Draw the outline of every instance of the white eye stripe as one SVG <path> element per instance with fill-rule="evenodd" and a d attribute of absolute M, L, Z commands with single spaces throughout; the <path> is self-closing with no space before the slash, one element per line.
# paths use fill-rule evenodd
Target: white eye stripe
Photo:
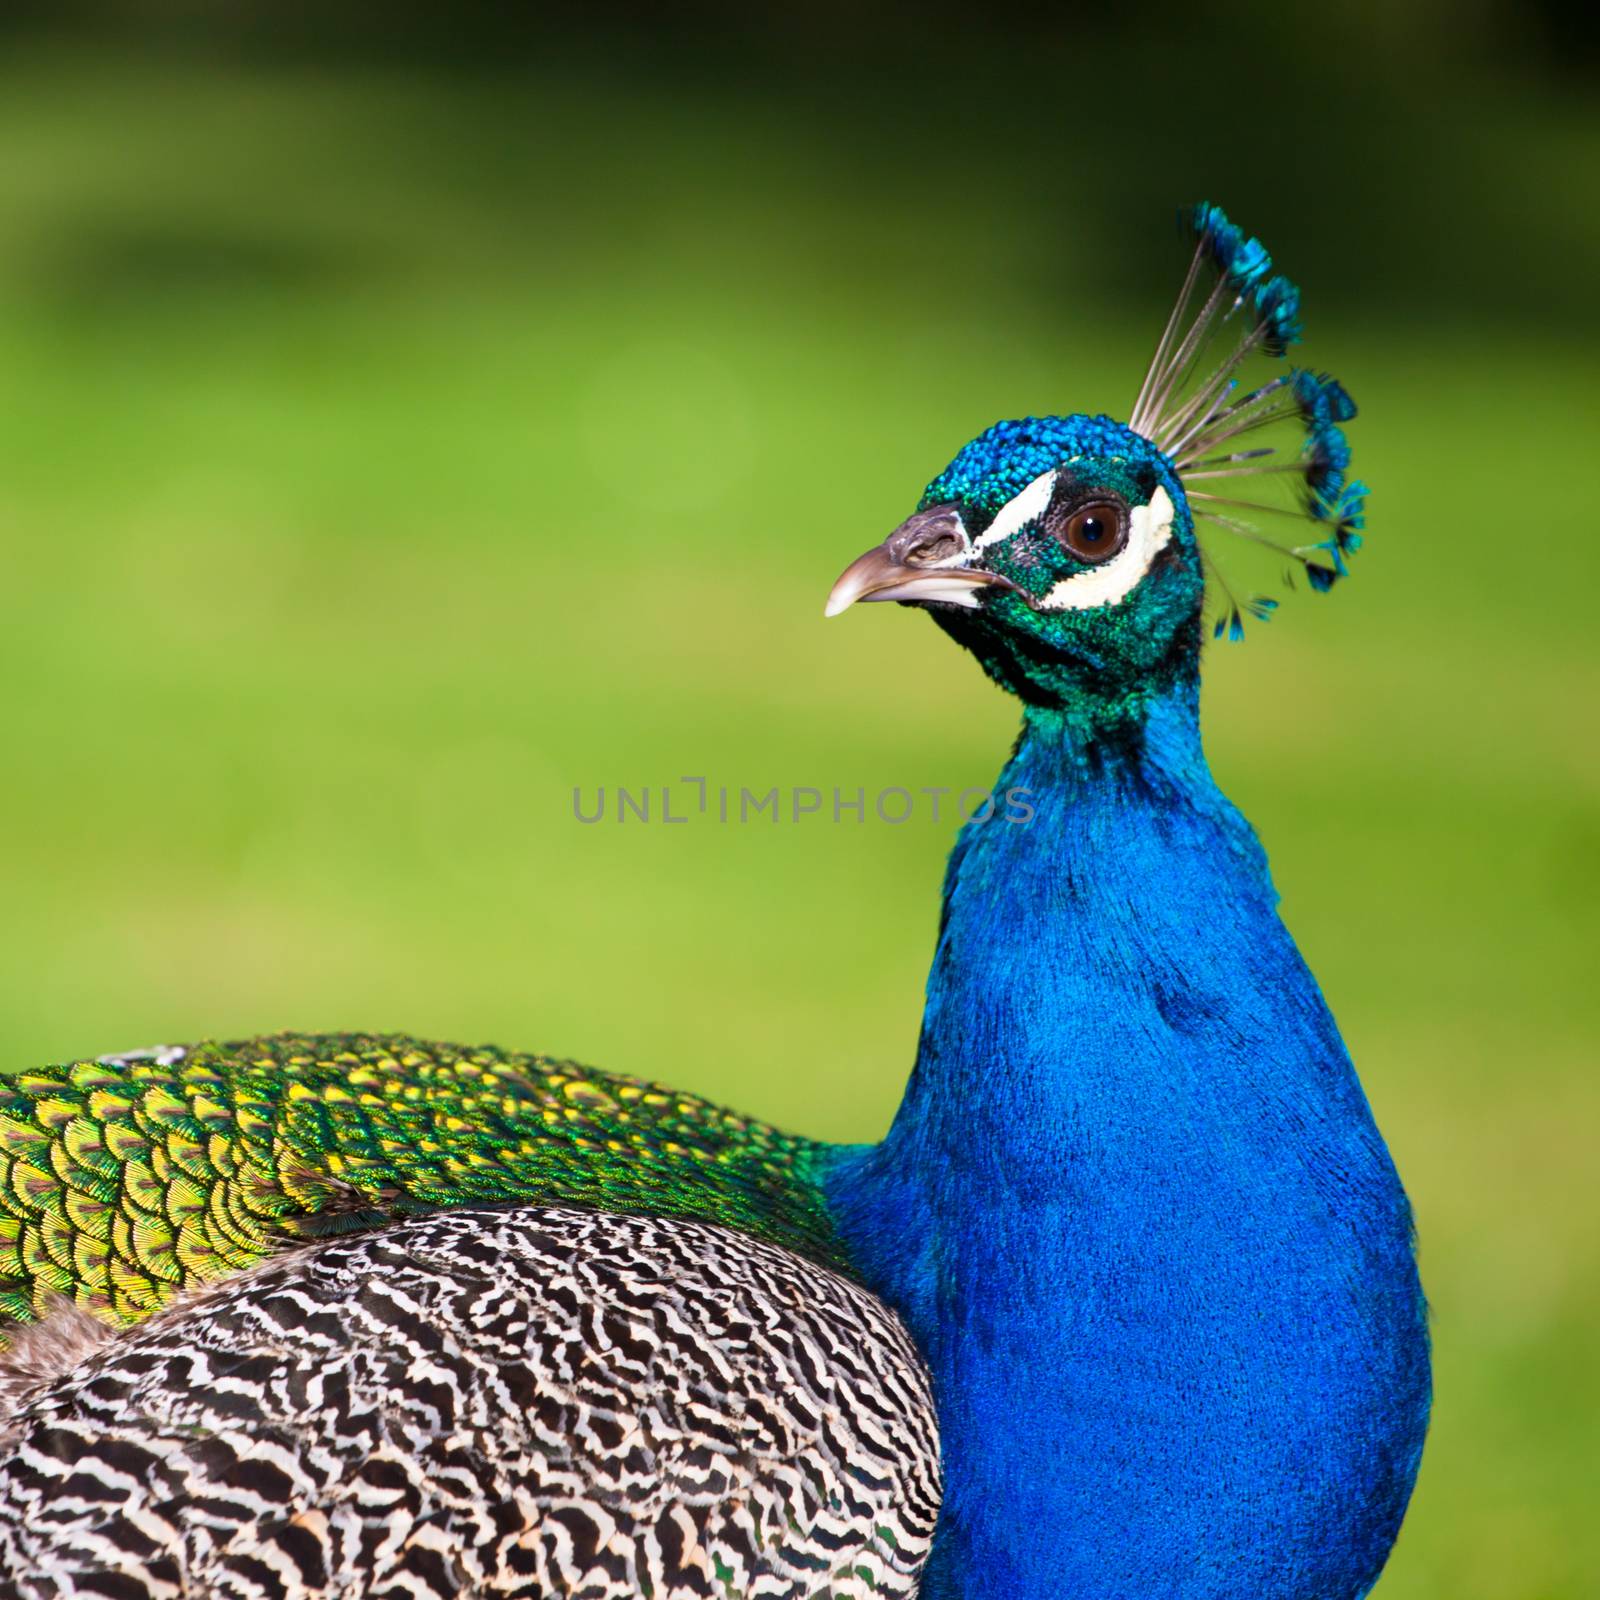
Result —
<path fill-rule="evenodd" d="M 1059 469 L 1050 469 L 1035 479 L 1002 507 L 985 531 L 975 540 L 972 548 L 974 553 L 1013 535 L 1029 522 L 1043 515 L 1050 503 Z"/>
<path fill-rule="evenodd" d="M 1033 603 L 1037 610 L 1089 609 L 1114 604 L 1126 598 L 1147 573 L 1156 555 L 1171 541 L 1174 505 L 1164 487 L 1158 486 L 1148 505 L 1131 509 L 1128 540 L 1121 552 L 1107 562 L 1058 581 L 1049 592 Z"/>

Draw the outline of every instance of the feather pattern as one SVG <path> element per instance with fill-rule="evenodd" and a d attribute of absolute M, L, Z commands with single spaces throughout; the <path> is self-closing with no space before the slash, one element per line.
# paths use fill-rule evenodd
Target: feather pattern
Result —
<path fill-rule="evenodd" d="M 863 1288 L 790 1252 L 716 1225 L 531 1206 L 467 1208 L 296 1251 L 105 1341 L 67 1375 L 31 1388 L 0 1442 L 0 1589 L 19 1600 L 138 1594 L 146 1600 L 356 1600 L 362 1596 L 581 1596 L 585 1600 L 777 1600 L 914 1593 L 941 1501 L 938 1440 L 926 1371 L 899 1320 Z"/>
<path fill-rule="evenodd" d="M 1357 412 L 1345 388 L 1332 377 L 1295 366 L 1240 393 L 1240 372 L 1254 355 L 1281 359 L 1301 337 L 1299 289 L 1275 267 L 1263 244 L 1234 225 L 1219 207 L 1202 201 L 1187 216 L 1197 240 L 1184 285 L 1135 402 L 1129 426 L 1168 455 L 1180 477 L 1197 520 L 1279 557 L 1287 586 L 1300 574 L 1314 591 L 1325 592 L 1349 573 L 1348 558 L 1361 546 L 1367 486 L 1350 475 L 1350 449 L 1343 427 Z M 1245 615 L 1267 621 L 1279 602 L 1254 591 L 1239 597 L 1215 551 L 1207 550 L 1206 567 L 1215 589 L 1216 637 L 1243 638 Z M 1299 427 L 1299 441 L 1292 447 L 1257 441 L 1264 430 L 1280 426 Z M 1286 521 L 1310 521 L 1323 536 L 1313 540 L 1267 531 Z M 1192 321 L 1185 321 L 1197 287 L 1209 281 Z M 1272 499 L 1274 487 L 1288 484 L 1292 494 Z"/>
<path fill-rule="evenodd" d="M 705 1220 L 743 1229 L 831 1266 L 841 1263 L 829 1218 L 807 1175 L 813 1144 L 685 1093 L 539 1056 L 392 1036 L 282 1034 L 255 1039 L 150 1050 L 22 1072 L 0 1083 L 0 1324 L 32 1321 L 63 1296 L 93 1314 L 128 1324 L 142 1320 L 181 1293 L 254 1265 L 289 1242 L 353 1231 L 450 1205 L 525 1199 Z"/>

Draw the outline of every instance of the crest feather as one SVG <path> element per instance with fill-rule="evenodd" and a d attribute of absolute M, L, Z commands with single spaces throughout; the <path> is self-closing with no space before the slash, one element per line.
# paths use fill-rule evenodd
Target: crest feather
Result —
<path fill-rule="evenodd" d="M 1203 201 L 1186 214 L 1197 243 L 1183 287 L 1137 398 L 1129 424 L 1173 461 L 1197 519 L 1282 557 L 1285 581 L 1292 588 L 1298 570 L 1314 590 L 1323 593 L 1348 574 L 1347 559 L 1361 544 L 1367 486 L 1350 475 L 1351 450 L 1342 426 L 1356 415 L 1356 406 L 1338 380 L 1297 366 L 1241 393 L 1239 371 L 1253 355 L 1282 359 L 1301 336 L 1299 289 L 1279 271 L 1261 241 L 1244 233 L 1215 205 Z M 1278 601 L 1256 593 L 1238 601 L 1208 548 L 1205 563 L 1222 594 L 1215 635 L 1242 638 L 1244 614 L 1268 621 Z M 1324 537 L 1306 543 L 1262 531 L 1261 518 L 1308 520 Z M 1281 423 L 1299 426 L 1298 444 L 1258 443 L 1252 436 Z M 1274 503 L 1273 488 L 1287 482 L 1294 492 Z"/>

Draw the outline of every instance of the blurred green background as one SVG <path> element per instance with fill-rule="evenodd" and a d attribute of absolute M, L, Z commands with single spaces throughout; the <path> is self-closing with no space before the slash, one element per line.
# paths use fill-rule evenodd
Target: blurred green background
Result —
<path fill-rule="evenodd" d="M 1600 771 L 1596 747 L 1595 282 L 1600 263 L 1600 137 L 1593 34 L 1558 6 L 1364 4 L 1332 12 L 1149 6 L 1118 21 L 1068 4 L 1048 24 L 981 27 L 958 8 L 818 9 L 765 19 L 728 5 L 503 19 L 494 8 L 122 5 L 14 8 L 0 31 L 0 663 L 5 680 L 1 1062 L 11 1067 L 153 1042 L 294 1026 L 390 1029 L 539 1048 L 689 1085 L 819 1136 L 872 1138 L 886 1125 L 912 1053 L 949 824 L 576 825 L 575 784 L 985 784 L 1007 748 L 1015 712 L 925 620 L 884 607 L 822 625 L 821 601 L 840 566 L 894 525 L 957 446 L 1000 415 L 1127 406 L 1184 267 L 1174 208 L 1208 195 L 1261 234 L 1306 290 L 1309 362 L 1337 370 L 1363 405 L 1353 442 L 1375 496 L 1354 583 L 1302 598 L 1207 663 L 1213 764 L 1268 843 L 1290 923 L 1329 993 L 1416 1203 L 1438 1352 L 1437 1418 L 1416 1501 L 1380 1600 L 1574 1600 L 1600 1593 L 1600 1211 L 1596 1202 Z"/>

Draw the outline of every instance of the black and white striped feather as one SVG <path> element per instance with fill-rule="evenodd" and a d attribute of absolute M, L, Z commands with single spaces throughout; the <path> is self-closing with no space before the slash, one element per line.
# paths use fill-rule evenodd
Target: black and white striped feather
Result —
<path fill-rule="evenodd" d="M 899 1320 L 866 1290 L 789 1252 L 717 1225 L 525 1205 L 452 1211 L 284 1256 L 126 1332 L 111 1332 L 62 1376 L 25 1371 L 0 1446 L 0 1593 L 8 1600 L 221 1597 L 237 1600 L 431 1600 L 437 1596 L 561 1597 L 565 1600 L 789 1600 L 914 1595 L 941 1502 L 937 1430 L 926 1370 Z"/>

